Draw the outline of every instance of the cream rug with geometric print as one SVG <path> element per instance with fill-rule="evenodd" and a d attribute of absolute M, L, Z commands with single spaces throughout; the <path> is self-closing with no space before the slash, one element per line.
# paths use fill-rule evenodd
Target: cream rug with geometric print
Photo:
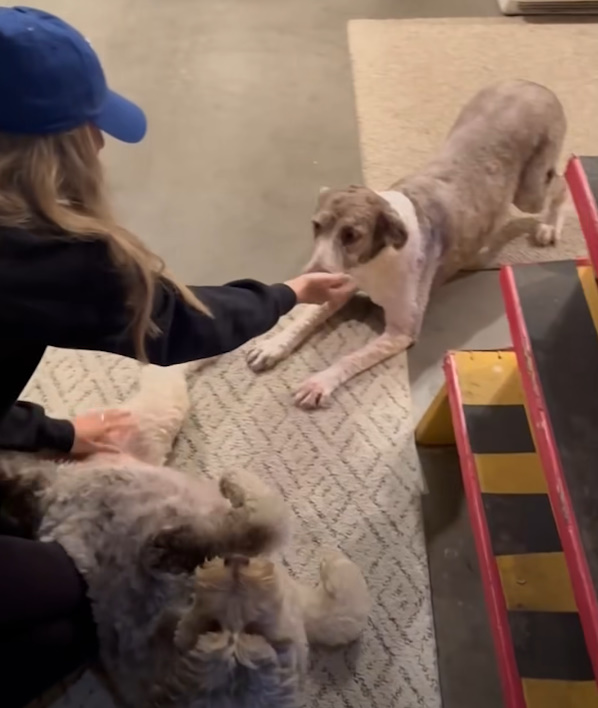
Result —
<path fill-rule="evenodd" d="M 252 470 L 282 491 L 295 519 L 295 535 L 284 556 L 292 572 L 303 579 L 315 578 L 322 547 L 338 546 L 362 567 L 372 592 L 373 610 L 367 630 L 359 644 L 339 651 L 315 652 L 308 679 L 305 706 L 312 708 L 391 708 L 439 707 L 434 640 L 425 546 L 420 511 L 420 477 L 413 446 L 407 371 L 404 356 L 396 357 L 349 383 L 338 393 L 330 409 L 310 413 L 292 407 L 292 388 L 306 376 L 371 338 L 380 318 L 369 305 L 357 302 L 353 311 L 356 319 L 337 321 L 338 327 L 323 328 L 304 348 L 273 371 L 257 376 L 248 370 L 242 352 L 231 353 L 199 373 L 192 389 L 193 410 L 176 445 L 174 464 L 190 474 L 220 475 L 223 471 L 240 467 Z M 138 364 L 103 354 L 50 350 L 26 393 L 57 415 L 110 404 L 125 399 L 136 386 Z M 88 673 L 53 704 L 55 708 L 114 708 L 111 699 Z"/>
<path fill-rule="evenodd" d="M 417 169 L 432 155 L 446 135 L 462 106 L 481 88 L 495 81 L 517 78 L 532 80 L 550 87 L 562 101 L 568 118 L 568 128 L 562 167 L 570 153 L 592 155 L 598 153 L 598 82 L 595 75 L 598 62 L 598 24 L 532 23 L 519 18 L 452 18 L 448 19 L 387 20 L 357 20 L 349 23 L 349 37 L 365 182 L 374 189 L 385 189 L 400 177 Z M 556 247 L 538 249 L 522 237 L 510 243 L 490 265 L 565 259 L 588 255 L 574 210 L 570 206 L 561 244 Z"/>

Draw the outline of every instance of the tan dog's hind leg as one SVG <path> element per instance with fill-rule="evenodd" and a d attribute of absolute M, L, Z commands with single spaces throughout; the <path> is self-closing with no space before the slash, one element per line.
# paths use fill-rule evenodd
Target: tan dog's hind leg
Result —
<path fill-rule="evenodd" d="M 504 219 L 500 220 L 495 231 L 489 240 L 488 245 L 481 249 L 474 260 L 467 264 L 467 270 L 473 270 L 484 269 L 496 256 L 501 249 L 515 239 L 528 234 L 533 244 L 543 247 L 554 245 L 559 241 L 562 231 L 566 215 L 567 187 L 564 177 L 556 174 L 552 179 L 546 194 L 544 206 L 538 213 L 524 213 L 514 203 L 505 214 Z"/>
<path fill-rule="evenodd" d="M 319 327 L 344 306 L 351 296 L 345 301 L 335 306 L 327 304 L 321 306 L 315 305 L 305 305 L 303 311 L 286 327 L 272 336 L 258 339 L 249 348 L 246 355 L 248 365 L 255 372 L 265 371 L 272 368 L 278 363 L 286 358 L 315 332 Z"/>
<path fill-rule="evenodd" d="M 387 330 L 381 335 L 353 353 L 344 356 L 325 370 L 310 377 L 301 384 L 295 394 L 294 399 L 296 405 L 302 408 L 311 409 L 325 406 L 336 389 L 350 379 L 394 355 L 406 350 L 414 341 L 413 337 Z"/>
<path fill-rule="evenodd" d="M 509 211 L 509 219 L 505 228 L 499 230 L 492 242 L 492 255 L 495 255 L 499 248 L 520 235 L 527 232 L 535 245 L 544 247 L 556 244 L 560 239 L 566 215 L 566 205 L 568 192 L 564 176 L 554 174 L 546 190 L 544 203 L 537 213 L 528 213 L 520 211 L 516 204 L 512 205 Z"/>
<path fill-rule="evenodd" d="M 299 587 L 306 633 L 309 643 L 332 646 L 346 644 L 357 639 L 366 626 L 371 608 L 371 602 L 367 586 L 360 569 L 340 552 L 328 553 L 320 565 L 320 584 L 315 588 Z"/>
<path fill-rule="evenodd" d="M 537 146 L 521 173 L 513 202 L 514 206 L 525 214 L 537 216 L 538 224 L 532 233 L 532 241 L 539 246 L 553 245 L 558 241 L 564 220 L 563 210 L 567 194 L 565 179 L 556 172 L 566 133 L 566 120 L 562 109 L 553 106 L 549 114 L 551 118 L 537 138 Z"/>
<path fill-rule="evenodd" d="M 566 215 L 565 210 L 565 205 L 567 197 L 567 186 L 564 177 L 559 175 L 555 175 L 551 182 L 547 195 L 544 208 L 539 218 L 540 222 L 536 230 L 533 234 L 533 240 L 537 245 L 542 246 L 554 245 L 559 241 L 562 231 Z"/>

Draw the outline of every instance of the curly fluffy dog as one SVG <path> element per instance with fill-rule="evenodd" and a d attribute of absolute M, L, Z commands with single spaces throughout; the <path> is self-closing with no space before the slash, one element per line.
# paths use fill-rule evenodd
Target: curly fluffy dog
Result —
<path fill-rule="evenodd" d="M 101 667 L 116 698 L 131 708 L 155 706 L 178 708 L 284 708 L 295 705 L 307 662 L 308 642 L 336 645 L 356 640 L 367 620 L 370 599 L 360 570 L 341 554 L 332 553 L 320 564 L 321 583 L 316 589 L 299 586 L 278 564 L 263 555 L 281 544 L 287 535 L 288 514 L 280 495 L 247 473 L 226 475 L 218 483 L 189 476 L 163 465 L 189 407 L 184 367 L 144 368 L 139 394 L 126 405 L 137 423 L 132 431 L 116 440 L 122 453 L 96 455 L 83 461 L 55 461 L 11 452 L 0 460 L 0 488 L 19 519 L 29 524 L 31 533 L 43 541 L 55 540 L 65 548 L 87 581 L 99 638 Z"/>

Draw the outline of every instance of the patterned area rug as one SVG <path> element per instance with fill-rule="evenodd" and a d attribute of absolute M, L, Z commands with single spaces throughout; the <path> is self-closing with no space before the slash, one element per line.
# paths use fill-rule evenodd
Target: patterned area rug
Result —
<path fill-rule="evenodd" d="M 199 373 L 192 389 L 193 411 L 177 443 L 173 463 L 190 474 L 217 476 L 224 470 L 241 466 L 251 469 L 282 490 L 295 518 L 295 537 L 283 555 L 293 574 L 314 582 L 323 546 L 338 546 L 360 565 L 366 576 L 375 602 L 372 617 L 363 640 L 346 650 L 315 652 L 309 676 L 305 705 L 314 708 L 406 708 L 439 706 L 434 642 L 425 547 L 420 512 L 421 483 L 412 440 L 406 357 L 397 357 L 356 379 L 338 393 L 330 409 L 307 413 L 291 407 L 292 390 L 306 375 L 327 365 L 341 353 L 367 342 L 381 322 L 369 304 L 357 302 L 350 316 L 321 331 L 303 350 L 271 372 L 256 377 L 246 366 L 241 351 L 226 356 Z M 137 363 L 105 355 L 53 350 L 48 353 L 27 392 L 28 397 L 42 403 L 56 415 L 109 404 L 125 399 L 137 385 Z M 88 673 L 52 704 L 54 708 L 114 708 L 111 699 Z"/>
<path fill-rule="evenodd" d="M 565 108 L 569 125 L 562 165 L 571 153 L 594 155 L 598 144 L 598 88 L 593 69 L 598 61 L 598 24 L 532 23 L 520 19 L 492 18 L 452 18 L 411 20 L 355 20 L 348 25 L 365 181 L 373 189 L 385 189 L 400 177 L 416 169 L 427 160 L 444 138 L 461 107 L 482 87 L 498 80 L 521 78 L 543 83 L 557 93 Z M 537 248 L 522 235 L 503 249 L 488 267 L 495 267 L 501 264 L 565 259 L 588 255 L 573 207 L 569 206 L 563 239 L 557 247 Z"/>

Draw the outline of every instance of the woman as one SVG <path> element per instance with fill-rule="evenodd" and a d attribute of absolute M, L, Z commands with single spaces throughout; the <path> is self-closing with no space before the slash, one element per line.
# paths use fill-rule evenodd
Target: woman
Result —
<path fill-rule="evenodd" d="M 130 143 L 141 141 L 147 126 L 142 110 L 108 89 L 99 60 L 88 42 L 73 28 L 52 15 L 27 8 L 0 8 L 0 372 L 0 448 L 34 451 L 45 449 L 84 455 L 105 447 L 107 431 L 128 423 L 116 413 L 103 419 L 88 414 L 71 421 L 50 419 L 40 406 L 17 400 L 48 346 L 102 350 L 166 366 L 227 352 L 269 329 L 298 302 L 321 303 L 343 297 L 351 286 L 345 277 L 323 274 L 304 275 L 282 284 L 268 286 L 248 279 L 220 287 L 199 287 L 192 292 L 176 280 L 138 238 L 117 223 L 108 206 L 98 153 L 103 145 L 103 132 Z M 0 665 L 2 669 L 2 704 L 5 708 L 24 704 L 94 654 L 94 630 L 83 581 L 61 547 L 14 536 L 8 522 L 0 526 Z"/>

